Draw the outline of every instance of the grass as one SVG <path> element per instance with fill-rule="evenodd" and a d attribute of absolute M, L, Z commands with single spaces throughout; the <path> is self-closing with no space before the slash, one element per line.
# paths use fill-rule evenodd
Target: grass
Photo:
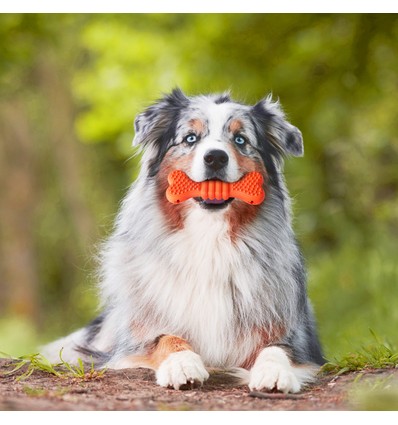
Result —
<path fill-rule="evenodd" d="M 38 397 L 36 398 L 45 397 L 62 397 L 70 392 L 70 388 L 66 387 L 57 387 L 55 390 L 42 387 L 33 387 L 26 385 L 22 388 L 23 393 L 30 397 Z"/>
<path fill-rule="evenodd" d="M 43 388 L 35 388 L 27 386 L 24 386 L 23 388 L 23 392 L 27 395 L 31 397 L 43 397 L 48 395 L 49 393 L 49 391 L 47 389 Z"/>
<path fill-rule="evenodd" d="M 323 253 L 315 256 L 308 255 L 309 267 L 309 286 L 310 298 L 315 310 L 319 333 L 324 349 L 325 355 L 328 359 L 337 356 L 341 356 L 350 351 L 355 350 L 363 344 L 372 344 L 374 340 L 369 333 L 369 329 L 373 329 L 377 334 L 390 341 L 398 348 L 398 310 L 395 306 L 394 300 L 398 299 L 398 265 L 396 251 L 392 244 L 377 248 L 361 247 L 348 240 L 347 244 L 340 249 L 331 253 Z"/>
<path fill-rule="evenodd" d="M 383 388 L 367 389 L 365 384 L 364 388 L 355 389 L 355 393 L 351 392 L 351 398 L 357 407 L 358 410 L 367 411 L 398 411 L 398 387 L 395 385 L 387 385 Z"/>
<path fill-rule="evenodd" d="M 34 371 L 40 371 L 59 377 L 75 378 L 83 380 L 88 380 L 102 377 L 106 370 L 107 369 L 95 370 L 93 361 L 87 371 L 87 367 L 79 357 L 77 365 L 70 364 L 62 359 L 62 349 L 59 354 L 60 362 L 56 364 L 52 363 L 42 355 L 39 353 L 24 355 L 17 357 L 17 358 L 9 356 L 4 353 L 0 353 L 1 355 L 13 359 L 13 369 L 4 373 L 4 375 L 11 375 L 21 371 L 21 374 L 15 379 L 18 381 L 27 379 Z M 25 366 L 27 370 L 23 370 Z"/>
<path fill-rule="evenodd" d="M 398 351 L 387 342 L 382 342 L 378 336 L 372 331 L 371 332 L 375 342 L 362 347 L 360 350 L 346 354 L 340 357 L 328 362 L 322 367 L 322 371 L 328 373 L 333 373 L 338 375 L 354 371 L 358 371 L 367 369 L 390 368 L 398 368 Z"/>
<path fill-rule="evenodd" d="M 338 375 L 351 372 L 359 372 L 348 394 L 348 398 L 356 410 L 367 411 L 394 411 L 398 409 L 398 382 L 392 375 L 379 377 L 366 374 L 366 371 L 374 369 L 385 369 L 398 368 L 398 350 L 388 342 L 384 342 L 371 330 L 373 341 L 363 346 L 358 350 L 350 352 L 333 360 L 328 362 L 322 367 L 321 371 Z"/>
<path fill-rule="evenodd" d="M 392 375 L 377 377 L 379 376 L 371 376 L 364 374 L 359 374 L 357 378 L 354 381 L 351 388 L 348 393 L 348 397 L 357 410 L 374 411 L 394 411 L 398 409 L 398 382 Z"/>

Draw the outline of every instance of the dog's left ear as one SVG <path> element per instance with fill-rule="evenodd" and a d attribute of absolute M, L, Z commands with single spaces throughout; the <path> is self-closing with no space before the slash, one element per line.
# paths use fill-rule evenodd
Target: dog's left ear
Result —
<path fill-rule="evenodd" d="M 153 143 L 158 144 L 163 144 L 168 142 L 167 137 L 171 124 L 176 122 L 176 118 L 180 111 L 189 104 L 189 100 L 181 90 L 176 88 L 169 94 L 165 96 L 137 116 L 134 123 L 135 131 L 135 136 L 133 140 L 133 146 L 141 145 L 145 147 Z"/>
<path fill-rule="evenodd" d="M 303 156 L 304 154 L 303 138 L 300 130 L 291 124 L 286 120 L 285 115 L 278 101 L 273 102 L 271 95 L 258 102 L 252 109 L 252 113 L 255 119 L 266 133 L 266 136 L 278 151 L 284 155 Z"/>

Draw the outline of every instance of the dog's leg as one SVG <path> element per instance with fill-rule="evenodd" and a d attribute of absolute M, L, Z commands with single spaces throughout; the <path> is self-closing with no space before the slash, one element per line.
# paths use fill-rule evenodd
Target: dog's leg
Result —
<path fill-rule="evenodd" d="M 200 356 L 194 352 L 188 343 L 183 339 L 173 336 L 168 335 L 161 337 L 154 353 L 153 353 L 157 363 L 156 374 L 158 384 L 165 387 L 173 387 L 177 389 L 186 384 L 193 385 L 198 383 L 201 384 L 210 377 L 206 369 Z"/>
<path fill-rule="evenodd" d="M 200 356 L 193 351 L 191 346 L 184 339 L 171 335 L 162 335 L 152 344 L 147 355 L 143 356 L 127 356 L 111 367 L 117 368 L 138 367 L 145 367 L 155 370 L 157 382 L 160 386 L 178 389 L 186 385 L 204 384 L 202 383 L 209 378 L 209 374 L 206 369 Z"/>
<path fill-rule="evenodd" d="M 250 372 L 249 383 L 250 390 L 259 390 L 263 389 L 270 390 L 276 389 L 285 393 L 295 393 L 299 392 L 304 384 L 313 381 L 318 369 L 315 365 L 293 365 L 286 352 L 283 348 L 276 346 L 271 346 L 263 349 L 258 356 Z"/>

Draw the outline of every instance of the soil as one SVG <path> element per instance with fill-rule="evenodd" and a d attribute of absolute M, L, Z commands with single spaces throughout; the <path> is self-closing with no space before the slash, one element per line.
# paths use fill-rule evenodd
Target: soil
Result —
<path fill-rule="evenodd" d="M 88 376 L 84 379 L 65 376 L 59 377 L 40 371 L 35 371 L 26 379 L 16 380 L 22 374 L 21 370 L 13 374 L 4 374 L 12 369 L 12 362 L 7 359 L 0 359 L 0 410 L 49 411 L 69 410 L 80 411 L 94 410 L 99 411 L 109 411 L 138 410 L 143 411 L 158 410 L 230 411 L 297 410 L 306 411 L 357 410 L 361 408 L 352 399 L 350 392 L 360 373 L 368 379 L 398 379 L 398 369 L 371 370 L 351 373 L 339 376 L 329 375 L 322 375 L 317 382 L 298 394 L 290 394 L 255 392 L 250 392 L 247 386 L 239 386 L 234 379 L 221 373 L 213 375 L 202 387 L 178 391 L 157 386 L 153 372 L 146 369 L 107 370 L 102 376 Z"/>

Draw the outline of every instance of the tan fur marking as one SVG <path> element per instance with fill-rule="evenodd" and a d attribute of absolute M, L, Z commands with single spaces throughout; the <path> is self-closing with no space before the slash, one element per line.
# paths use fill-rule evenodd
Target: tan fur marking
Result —
<path fill-rule="evenodd" d="M 229 221 L 229 229 L 231 240 L 234 243 L 237 239 L 239 235 L 240 229 L 246 225 L 254 220 L 258 213 L 261 205 L 250 205 L 242 201 L 235 199 L 231 205 L 229 210 L 226 215 L 226 219 Z"/>
<path fill-rule="evenodd" d="M 193 130 L 194 130 L 197 135 L 201 135 L 204 131 L 204 123 L 199 119 L 193 119 L 189 121 L 189 124 Z"/>
<path fill-rule="evenodd" d="M 237 119 L 233 119 L 235 120 L 232 120 L 229 126 L 229 131 L 235 134 L 241 131 L 243 127 L 243 123 L 239 120 Z"/>
<path fill-rule="evenodd" d="M 254 220 L 258 213 L 261 206 L 249 205 L 239 200 L 235 199 L 231 205 L 226 217 L 229 221 L 229 225 L 231 238 L 231 241 L 234 242 L 238 236 L 241 228 Z M 264 178 L 265 191 L 267 194 L 267 189 L 266 189 L 268 177 L 265 169 L 263 165 L 260 161 L 256 161 L 249 157 L 242 155 L 235 150 L 233 152 L 235 159 L 242 174 L 246 174 L 253 171 L 260 172 Z"/>
<path fill-rule="evenodd" d="M 258 161 L 256 161 L 249 157 L 244 155 L 240 154 L 234 150 L 234 156 L 240 170 L 245 174 L 252 171 L 257 171 L 263 174 L 264 175 L 265 174 L 265 170 L 262 164 Z"/>
<path fill-rule="evenodd" d="M 183 339 L 173 335 L 162 335 L 152 343 L 148 345 L 148 354 L 140 356 L 134 354 L 123 359 L 123 363 L 133 368 L 138 367 L 143 367 L 157 370 L 162 362 L 171 354 L 174 353 L 187 350 L 193 351 L 191 346 Z"/>
<path fill-rule="evenodd" d="M 168 152 L 163 161 L 157 177 L 158 181 L 157 186 L 158 198 L 162 212 L 172 230 L 178 230 L 184 228 L 184 219 L 186 210 L 188 207 L 188 203 L 173 204 L 168 201 L 166 197 L 166 191 L 168 187 L 168 182 L 167 178 L 170 172 L 176 170 L 188 171 L 193 159 L 193 154 L 189 154 L 179 158 L 173 157 L 172 152 Z"/>
<path fill-rule="evenodd" d="M 240 366 L 241 367 L 247 369 L 251 369 L 260 353 L 265 347 L 276 343 L 281 340 L 281 339 L 285 333 L 285 328 L 281 326 L 277 326 L 270 332 L 264 330 L 258 329 L 253 331 L 253 338 L 257 334 L 259 342 L 256 347 L 250 355 L 245 360 Z"/>
<path fill-rule="evenodd" d="M 163 361 L 171 354 L 177 352 L 188 350 L 193 351 L 191 346 L 183 339 L 176 336 L 170 335 L 166 335 L 161 337 L 155 349 L 151 355 L 151 363 L 153 364 L 154 368 L 158 368 Z"/>

